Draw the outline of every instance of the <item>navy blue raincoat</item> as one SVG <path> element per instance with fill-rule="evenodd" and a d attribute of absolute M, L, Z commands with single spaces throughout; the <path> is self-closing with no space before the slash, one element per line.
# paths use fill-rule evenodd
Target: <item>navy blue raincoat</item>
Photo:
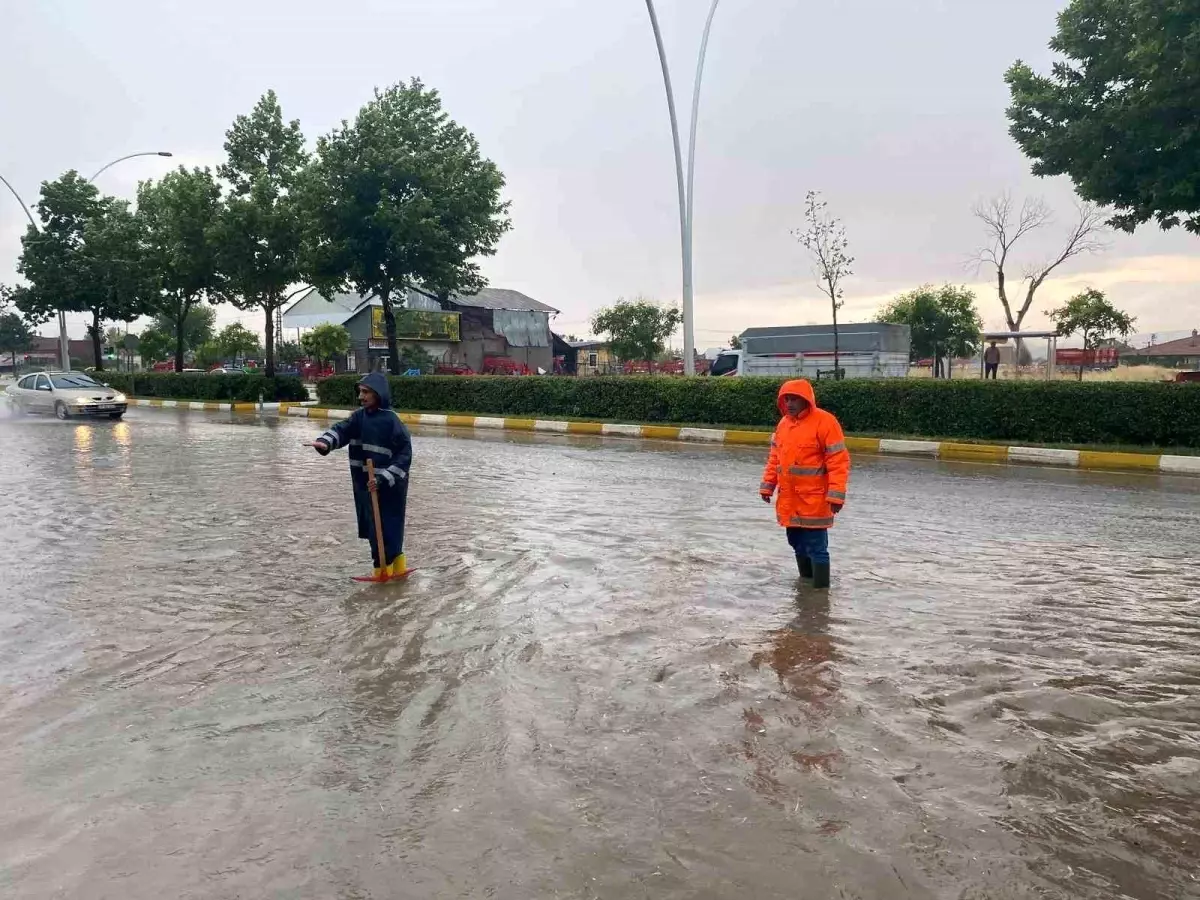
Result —
<path fill-rule="evenodd" d="M 375 567 L 390 565 L 403 551 L 404 533 L 409 473 L 412 457 L 411 437 L 405 426 L 391 409 L 391 399 L 387 376 L 376 371 L 358 381 L 379 395 L 380 407 L 371 412 L 361 407 L 349 418 L 333 426 L 318 438 L 331 449 L 347 446 L 352 481 L 359 537 L 369 541 Z M 379 561 L 373 514 L 365 465 L 367 459 L 374 463 L 386 558 Z"/>

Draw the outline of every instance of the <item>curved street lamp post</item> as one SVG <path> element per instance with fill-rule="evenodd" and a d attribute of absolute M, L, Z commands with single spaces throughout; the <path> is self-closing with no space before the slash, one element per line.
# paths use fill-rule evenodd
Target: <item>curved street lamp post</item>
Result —
<path fill-rule="evenodd" d="M 69 343 L 66 328 L 65 313 L 62 309 L 58 313 L 60 354 L 62 363 L 62 371 L 70 372 Z M 104 166 L 88 179 L 89 183 L 94 182 L 97 177 L 105 171 L 115 165 L 126 160 L 146 156 L 172 157 L 172 153 L 168 151 L 145 151 L 126 155 L 110 162 Z M 7 179 L 0 175 L 0 181 L 7 187 L 19 204 L 35 231 L 41 232 L 40 227 L 27 206 L 16 190 Z"/>
<path fill-rule="evenodd" d="M 695 375 L 695 353 L 693 304 L 693 210 L 695 151 L 701 84 L 711 29 L 719 1 L 712 0 L 702 37 L 693 91 L 688 150 L 687 170 L 685 179 L 678 122 L 671 79 L 660 28 L 653 0 L 646 0 L 664 79 L 673 143 L 680 217 L 682 268 L 684 351 L 684 374 Z"/>

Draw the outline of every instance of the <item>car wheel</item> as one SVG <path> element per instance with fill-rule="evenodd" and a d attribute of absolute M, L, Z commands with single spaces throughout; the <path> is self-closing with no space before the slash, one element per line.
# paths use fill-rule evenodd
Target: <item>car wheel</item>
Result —
<path fill-rule="evenodd" d="M 117 412 L 109 414 L 109 417 L 111 420 L 118 421 L 122 419 L 124 412 Z"/>
<path fill-rule="evenodd" d="M 66 406 L 61 400 L 55 403 L 55 414 L 58 419 L 65 420 L 69 418 L 70 414 Z"/>

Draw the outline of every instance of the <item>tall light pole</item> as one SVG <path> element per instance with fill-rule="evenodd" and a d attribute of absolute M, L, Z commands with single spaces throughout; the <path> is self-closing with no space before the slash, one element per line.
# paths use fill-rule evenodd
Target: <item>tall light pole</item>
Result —
<path fill-rule="evenodd" d="M 110 162 L 97 171 L 89 180 L 89 182 L 94 182 L 98 176 L 111 167 L 121 162 L 134 158 L 148 156 L 173 157 L 172 153 L 168 151 L 145 151 L 126 155 Z"/>
<path fill-rule="evenodd" d="M 719 1 L 712 0 L 701 42 L 694 85 L 689 137 L 687 173 L 685 178 L 678 121 L 668 62 L 653 0 L 646 0 L 664 79 L 673 142 L 680 218 L 682 268 L 684 350 L 684 371 L 686 375 L 695 375 L 694 311 L 693 282 L 693 202 L 695 157 L 695 148 L 702 78 L 711 29 Z"/>
<path fill-rule="evenodd" d="M 69 343 L 66 327 L 65 312 L 60 309 L 58 314 L 60 354 L 63 371 L 70 371 Z M 172 157 L 172 153 L 168 151 L 145 151 L 126 155 L 114 160 L 102 167 L 89 179 L 89 183 L 94 182 L 97 177 L 109 168 L 119 163 L 129 159 L 146 156 Z M 42 230 L 30 212 L 28 207 L 12 185 L 1 175 L 0 179 L 13 195 L 25 213 L 32 227 L 40 233 Z"/>

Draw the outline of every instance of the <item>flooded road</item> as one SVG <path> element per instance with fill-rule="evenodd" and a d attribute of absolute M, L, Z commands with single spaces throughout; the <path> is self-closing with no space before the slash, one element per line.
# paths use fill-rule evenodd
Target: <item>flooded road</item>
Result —
<path fill-rule="evenodd" d="M 356 541 L 345 456 L 322 459 L 299 446 L 320 424 L 139 409 L 120 424 L 0 419 L 0 897 L 23 898 L 741 898 L 1200 898 L 1200 481 L 856 457 L 849 504 L 833 536 L 834 588 L 826 597 L 797 585 L 785 538 L 758 497 L 761 452 L 541 436 L 416 433 L 407 551 L 418 570 L 407 583 L 363 588 L 348 581 L 370 564 L 366 545 Z"/>

